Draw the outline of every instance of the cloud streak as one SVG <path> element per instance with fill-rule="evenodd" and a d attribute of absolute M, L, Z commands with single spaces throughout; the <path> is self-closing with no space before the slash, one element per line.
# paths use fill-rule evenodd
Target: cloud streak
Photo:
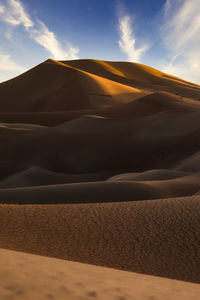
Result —
<path fill-rule="evenodd" d="M 33 26 L 34 24 L 26 12 L 24 8 L 20 2 L 16 0 L 8 0 L 7 3 L 7 7 L 3 7 L 2 5 L 3 11 L 1 12 L 1 8 L 0 11 L 1 14 L 2 12 L 3 13 L 2 18 L 4 21 L 13 26 L 16 26 L 21 24 L 26 28 L 34 27 Z"/>
<path fill-rule="evenodd" d="M 58 60 L 61 59 L 74 59 L 78 58 L 77 55 L 79 51 L 79 49 L 71 46 L 70 45 L 67 47 L 67 51 L 63 49 L 56 37 L 54 33 L 48 29 L 46 25 L 42 22 L 38 20 L 38 28 L 30 31 L 30 34 L 33 39 L 39 44 L 45 48 L 53 57 L 53 58 Z"/>
<path fill-rule="evenodd" d="M 129 61 L 134 62 L 138 62 L 140 61 L 143 54 L 148 50 L 149 46 L 146 44 L 140 47 L 136 47 L 136 39 L 133 33 L 132 28 L 132 23 L 131 18 L 129 15 L 125 15 L 121 17 L 120 16 L 118 28 L 120 36 L 120 40 L 118 41 L 121 51 L 125 53 L 126 54 Z"/>
<path fill-rule="evenodd" d="M 54 32 L 50 31 L 46 25 L 42 21 L 38 20 L 34 23 L 30 16 L 26 13 L 25 9 L 22 4 L 19 0 L 7 0 L 7 7 L 0 6 L 0 15 L 2 20 L 8 24 L 12 26 L 17 26 L 22 25 L 31 38 L 37 43 L 50 53 L 54 59 L 62 60 L 67 59 L 74 59 L 78 58 L 77 53 L 78 55 L 79 49 L 69 44 L 64 48 L 61 45 L 56 36 Z"/>
<path fill-rule="evenodd" d="M 162 67 L 164 71 L 175 75 L 183 77 L 188 80 L 195 81 L 200 83 L 200 0 L 167 0 L 165 5 L 164 12 L 164 17 L 165 19 L 164 23 L 163 38 L 165 47 L 167 48 L 171 57 L 170 62 Z"/>

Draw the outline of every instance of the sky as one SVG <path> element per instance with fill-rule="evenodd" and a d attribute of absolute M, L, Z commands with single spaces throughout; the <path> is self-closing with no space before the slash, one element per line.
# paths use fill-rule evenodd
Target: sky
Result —
<path fill-rule="evenodd" d="M 86 59 L 98 59 L 116 61 L 127 61 L 140 63 L 151 66 L 169 74 L 200 84 L 200 0 L 72 0 L 0 0 L 0 82 L 13 78 L 49 58 L 57 60 Z"/>

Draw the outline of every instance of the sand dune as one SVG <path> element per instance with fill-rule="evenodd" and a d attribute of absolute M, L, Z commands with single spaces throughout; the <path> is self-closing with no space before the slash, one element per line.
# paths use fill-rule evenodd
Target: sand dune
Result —
<path fill-rule="evenodd" d="M 165 180 L 177 178 L 185 176 L 189 175 L 187 174 L 189 173 L 185 172 L 174 170 L 156 169 L 158 170 L 151 170 L 139 173 L 129 173 L 116 175 L 108 179 L 108 181 L 148 181 L 161 180 Z"/>
<path fill-rule="evenodd" d="M 95 173 L 81 174 L 73 174 L 59 173 L 38 167 L 30 167 L 30 168 L 6 177 L 5 179 L 0 181 L 0 188 L 10 188 L 23 187 L 36 186 L 56 184 L 62 184 L 82 182 L 89 182 L 106 180 L 109 181 L 146 181 L 165 180 L 177 178 L 187 176 L 189 172 L 185 172 L 174 170 L 152 170 L 144 172 L 138 173 L 130 173 L 120 174 L 110 177 L 112 174 L 104 171 Z"/>
<path fill-rule="evenodd" d="M 39 125 L 32 124 L 16 123 L 0 123 L 0 131 L 1 129 L 14 130 L 34 130 L 43 129 L 46 127 Z"/>
<path fill-rule="evenodd" d="M 5 179 L 0 182 L 0 188 L 8 188 L 36 186 L 56 184 L 72 183 L 83 182 L 88 182 L 105 180 L 112 175 L 108 172 L 102 171 L 102 172 L 83 174 L 73 174 L 59 173 L 38 167 L 30 167 L 30 168 L 14 174 L 5 178 Z"/>
<path fill-rule="evenodd" d="M 1 288 L 0 286 L 1 299 L 30 299 L 34 300 L 43 299 L 63 299 L 65 298 L 74 300 L 89 299 L 131 299 L 141 300 L 154 299 L 161 299 L 165 300 L 170 299 L 180 300 L 189 299 L 194 300 L 198 299 L 200 289 L 199 285 L 195 284 L 149 276 L 89 265 L 49 258 L 0 249 L 0 261 L 1 265 L 0 274 Z"/>
<path fill-rule="evenodd" d="M 5 112 L 48 111 L 54 111 L 86 109 L 108 106 L 129 101 L 147 93 L 136 88 L 121 84 L 78 69 L 73 68 L 61 63 L 52 60 L 48 60 L 9 82 L 8 81 L 0 85 L 0 95 L 2 98 L 0 105 L 1 111 Z M 16 104 L 15 98 L 20 99 Z M 21 89 L 23 85 L 25 88 Z"/>
<path fill-rule="evenodd" d="M 137 119 L 145 116 L 150 115 L 164 111 L 182 111 L 195 112 L 200 110 L 200 102 L 187 98 L 183 99 L 178 96 L 171 93 L 161 92 L 155 92 L 144 96 L 141 92 L 141 97 L 137 98 L 132 101 L 125 103 L 114 105 L 109 107 L 97 108 L 78 109 L 73 108 L 74 110 L 59 111 L 51 112 L 47 111 L 43 112 L 20 112 L 18 113 L 14 112 L 0 113 L 0 121 L 4 122 L 15 123 L 29 123 L 38 124 L 46 126 L 54 126 L 65 122 L 70 121 L 82 116 L 87 115 L 94 115 L 114 118 L 121 119 L 129 118 L 133 119 Z"/>
<path fill-rule="evenodd" d="M 1 100 L 0 105 L 1 112 L 25 112 L 73 110 L 95 108 L 105 106 L 110 106 L 119 103 L 130 101 L 138 97 L 141 91 L 142 96 L 145 92 L 158 91 L 166 91 L 186 97 L 196 99 L 200 98 L 199 86 L 167 75 L 156 70 L 139 64 L 106 62 L 96 61 L 90 60 L 59 62 L 52 60 L 48 60 L 27 72 L 11 80 L 5 82 L 0 85 L 0 96 Z M 18 101 L 14 101 L 17 97 Z"/>
<path fill-rule="evenodd" d="M 57 61 L 50 59 L 13 79 L 0 84 L 0 247 L 8 250 L 0 250 L 2 264 L 5 272 L 0 270 L 0 275 L 7 288 L 0 288 L 3 298 L 21 299 L 29 297 L 40 299 L 44 294 L 59 300 L 67 290 L 62 289 L 53 294 L 53 287 L 58 288 L 57 275 L 64 271 L 63 283 L 68 281 L 69 299 L 83 299 L 88 299 L 92 297 L 110 299 L 114 297 L 119 300 L 125 299 L 134 292 L 135 299 L 153 299 L 154 295 L 149 289 L 156 286 L 156 298 L 161 299 L 169 298 L 168 289 L 174 295 L 174 299 L 188 299 L 195 295 L 195 285 L 103 268 L 64 261 L 69 260 L 147 274 L 200 283 L 200 238 L 199 224 L 200 214 L 200 100 L 200 86 L 166 74 L 150 67 L 135 63 L 92 60 Z M 18 277 L 26 283 L 27 289 L 21 289 L 12 282 Z M 10 250 L 17 250 L 52 257 L 48 258 L 12 252 Z M 41 273 L 41 285 L 32 285 L 31 280 L 37 277 Z M 83 284 L 76 289 L 71 275 Z M 45 266 L 54 265 L 55 276 L 50 277 L 51 269 Z M 88 273 L 89 286 L 84 280 L 82 275 Z M 114 292 L 114 284 L 126 287 L 126 291 L 122 287 Z M 166 288 L 166 293 L 160 290 L 161 281 Z M 146 293 L 141 293 L 144 288 L 144 281 L 148 286 Z M 28 266 L 19 266 L 20 262 L 28 262 Z M 108 286 L 107 290 L 102 290 L 102 278 L 103 284 Z M 4 263 L 4 258 L 11 261 L 10 265 Z M 103 278 L 96 277 L 99 272 Z M 176 286 L 180 294 L 175 293 Z M 26 281 L 25 272 L 29 276 Z M 48 294 L 47 287 L 51 290 Z"/>
<path fill-rule="evenodd" d="M 8 130 L 5 128 L 1 128 L 1 138 L 2 142 L 0 150 L 0 164 L 5 162 L 32 166 L 36 166 L 48 169 L 55 172 L 74 173 L 94 173 L 104 170 L 117 174 L 129 172 L 140 172 L 152 169 L 168 169 L 176 166 L 189 156 L 199 150 L 200 140 L 197 138 L 200 131 L 200 125 L 199 121 L 200 113 L 198 110 L 194 111 L 177 111 L 171 110 L 151 114 L 143 117 L 122 119 L 109 117 L 103 118 L 91 116 L 84 116 L 79 119 L 41 130 Z"/>
<path fill-rule="evenodd" d="M 4 189 L 0 190 L 0 203 L 28 204 L 57 203 L 80 203 L 113 202 L 118 202 L 133 201 L 174 197 L 178 197 L 192 195 L 199 191 L 200 172 L 195 174 L 174 179 L 149 181 L 125 181 L 107 181 L 79 183 L 68 184 L 64 184 L 45 186 L 22 188 Z M 26 177 L 24 178 L 25 186 L 27 186 Z M 29 185 L 34 185 L 30 181 Z M 16 183 L 18 179 L 16 175 Z M 13 179 L 13 186 L 15 183 Z"/>
<path fill-rule="evenodd" d="M 184 171 L 186 171 L 195 172 L 200 170 L 200 153 L 199 151 L 191 155 L 180 163 L 177 167 L 177 169 Z"/>

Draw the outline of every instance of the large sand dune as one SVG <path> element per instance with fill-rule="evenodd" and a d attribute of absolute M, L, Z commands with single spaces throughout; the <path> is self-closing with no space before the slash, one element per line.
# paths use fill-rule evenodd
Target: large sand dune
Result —
<path fill-rule="evenodd" d="M 31 264 L 22 270 L 29 273 L 28 288 L 21 297 L 27 293 L 40 300 L 29 282 L 49 264 L 59 265 L 58 269 L 66 268 L 66 277 L 74 270 L 73 276 L 80 276 L 78 281 L 82 282 L 81 272 L 88 272 L 92 290 L 99 283 L 91 277 L 98 272 L 98 268 L 64 261 L 69 260 L 198 283 L 200 283 L 200 232 L 199 228 L 200 208 L 200 86 L 166 74 L 152 68 L 140 64 L 91 60 L 57 61 L 49 59 L 25 73 L 0 85 L 0 247 L 8 250 L 0 250 L 2 257 L 12 260 L 13 274 L 9 272 L 3 279 L 6 285 L 12 287 L 9 292 L 1 289 L 2 296 L 6 298 L 10 292 L 19 288 L 10 284 L 19 274 L 19 261 L 24 260 Z M 196 286 L 157 278 L 111 270 L 101 269 L 106 278 L 126 281 L 127 276 L 133 276 L 127 284 L 127 296 L 124 292 L 116 294 L 117 299 L 125 299 L 132 292 L 131 282 L 136 285 L 148 281 L 149 286 L 158 286 L 162 280 L 167 289 L 180 288 L 182 295 L 189 298 L 190 291 L 195 291 Z M 112 284 L 105 293 L 101 290 L 86 295 L 84 300 L 92 297 L 110 299 L 114 294 Z M 79 299 L 82 293 L 87 293 L 85 288 L 76 290 L 70 281 L 70 299 Z M 50 279 L 47 271 L 44 285 L 56 285 L 55 277 Z M 142 296 L 137 287 L 134 299 L 146 299 L 146 293 Z M 9 251 L 15 250 L 42 255 L 38 257 Z M 165 299 L 166 294 L 157 289 L 157 299 Z M 12 299 L 22 299 L 17 291 Z M 56 291 L 57 300 L 62 291 Z M 41 294 L 46 290 L 40 286 Z M 154 297 L 148 289 L 148 295 Z M 32 266 L 35 260 L 37 267 Z M 42 256 L 55 257 L 50 259 Z M 182 298 L 175 295 L 174 299 Z"/>

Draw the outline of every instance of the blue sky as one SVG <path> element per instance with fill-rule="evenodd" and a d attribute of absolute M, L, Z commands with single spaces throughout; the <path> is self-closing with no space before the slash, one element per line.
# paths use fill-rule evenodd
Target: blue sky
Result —
<path fill-rule="evenodd" d="M 194 0 L 76 0 L 33 0 L 0 0 L 0 82 L 13 77 L 49 58 L 60 60 L 83 58 L 138 62 L 152 66 L 168 73 L 200 84 L 200 0 Z"/>

